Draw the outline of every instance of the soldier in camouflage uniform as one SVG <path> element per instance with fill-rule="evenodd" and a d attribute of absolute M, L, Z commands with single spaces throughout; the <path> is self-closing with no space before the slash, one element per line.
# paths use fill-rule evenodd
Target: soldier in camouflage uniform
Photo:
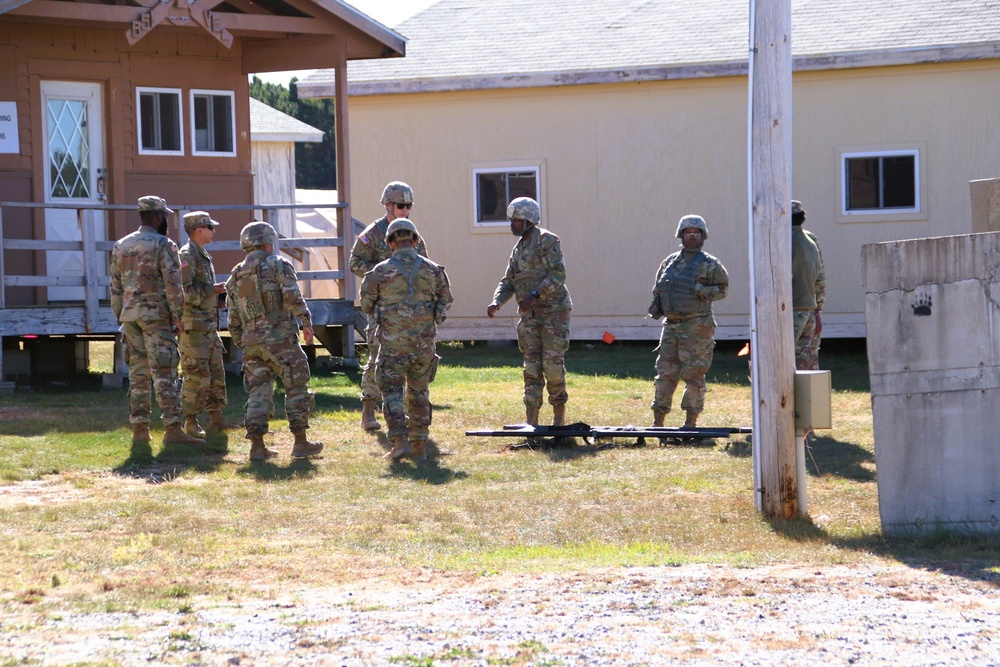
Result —
<path fill-rule="evenodd" d="M 168 215 L 173 212 L 159 196 L 143 196 L 137 201 L 141 224 L 139 229 L 116 242 L 112 252 L 110 288 L 112 310 L 124 334 L 125 354 L 129 369 L 129 404 L 133 443 L 148 443 L 153 384 L 165 428 L 162 444 L 205 444 L 204 440 L 192 437 L 183 432 L 177 368 L 179 358 L 175 333 L 182 331 L 183 296 L 177 246 L 167 237 Z"/>
<path fill-rule="evenodd" d="M 362 278 L 378 264 L 388 259 L 392 253 L 386 241 L 387 228 L 392 221 L 398 218 L 408 218 L 413 205 L 413 192 L 411 186 L 399 181 L 392 181 L 385 186 L 381 199 L 382 204 L 385 208 L 385 215 L 369 225 L 355 240 L 349 262 L 350 269 L 357 277 Z M 379 343 L 376 331 L 377 314 L 369 318 L 365 333 L 369 356 L 362 373 L 362 427 L 366 430 L 376 430 L 381 427 L 375 415 L 375 408 L 381 395 L 375 377 L 375 365 L 379 349 Z M 419 254 L 426 257 L 427 253 L 423 239 L 419 239 L 415 247 Z"/>
<path fill-rule="evenodd" d="M 190 435 L 203 438 L 206 434 L 196 418 L 203 409 L 210 415 L 209 430 L 221 431 L 238 426 L 224 419 L 222 411 L 227 403 L 226 379 L 223 364 L 224 347 L 218 332 L 219 306 L 219 295 L 225 293 L 224 283 L 215 282 L 214 264 L 204 246 L 211 242 L 219 223 L 202 210 L 184 214 L 184 225 L 190 239 L 179 251 L 184 300 L 183 319 L 184 330 L 179 336 L 182 378 L 181 407 L 186 419 L 184 429 Z"/>
<path fill-rule="evenodd" d="M 656 363 L 655 394 L 651 407 L 654 414 L 654 426 L 663 426 L 665 415 L 671 411 L 673 395 L 681 379 L 686 383 L 680 406 L 686 413 L 684 428 L 696 427 L 699 414 L 703 411 L 706 389 L 705 377 L 712 363 L 715 342 L 714 337 L 716 326 L 711 303 L 728 296 L 729 276 L 719 259 L 701 250 L 708 236 L 707 225 L 702 216 L 686 215 L 680 219 L 675 235 L 682 240 L 682 249 L 664 259 L 656 273 L 649 313 L 654 319 L 664 318 Z"/>
<path fill-rule="evenodd" d="M 540 208 L 536 200 L 521 196 L 510 203 L 507 210 L 511 232 L 520 238 L 512 251 L 505 275 L 500 281 L 487 310 L 488 317 L 493 318 L 497 310 L 513 296 L 517 300 L 520 317 L 517 328 L 518 344 L 524 358 L 524 400 L 527 424 L 537 425 L 544 387 L 548 385 L 548 399 L 553 408 L 553 425 L 563 425 L 565 421 L 565 408 L 568 398 L 566 386 L 564 357 L 569 345 L 572 302 L 566 283 L 566 268 L 559 237 L 540 227 Z"/>
<path fill-rule="evenodd" d="M 395 460 L 411 455 L 416 460 L 426 460 L 425 445 L 431 420 L 429 385 L 436 373 L 438 359 L 435 349 L 436 325 L 445 321 L 445 314 L 453 298 L 444 268 L 418 254 L 419 235 L 413 223 L 405 218 L 397 218 L 387 227 L 386 240 L 393 255 L 366 274 L 360 289 L 360 303 L 362 310 L 377 319 L 379 344 L 375 374 L 383 399 L 383 414 L 387 425 L 389 442 L 394 446 L 385 457 Z"/>
<path fill-rule="evenodd" d="M 274 227 L 264 222 L 251 222 L 242 229 L 240 237 L 241 247 L 247 254 L 245 260 L 234 267 L 226 284 L 229 312 L 229 330 L 234 343 L 243 350 L 244 385 L 248 394 L 245 414 L 246 436 L 251 441 L 250 460 L 258 461 L 275 456 L 276 452 L 266 447 L 263 440 L 273 408 L 274 378 L 280 376 L 285 392 L 285 408 L 290 430 L 295 438 L 291 456 L 304 458 L 319 453 L 324 445 L 307 440 L 309 418 L 313 405 L 313 397 L 308 387 L 310 376 L 308 361 L 298 339 L 300 320 L 306 344 L 311 344 L 314 336 L 310 312 L 300 291 L 294 269 L 288 261 L 274 254 L 277 237 Z"/>
<path fill-rule="evenodd" d="M 824 303 L 826 282 L 822 256 L 814 235 L 803 227 L 806 215 L 800 201 L 792 200 L 792 294 L 796 368 L 802 370 L 818 370 L 819 336 L 822 330 L 821 311 Z"/>

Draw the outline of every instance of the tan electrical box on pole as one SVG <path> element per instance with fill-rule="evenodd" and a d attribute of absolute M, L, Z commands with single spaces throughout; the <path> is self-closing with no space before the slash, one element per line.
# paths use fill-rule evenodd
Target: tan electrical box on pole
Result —
<path fill-rule="evenodd" d="M 831 407 L 832 397 L 832 383 L 830 371 L 818 370 L 796 370 L 794 381 L 794 399 L 795 427 L 797 431 L 804 431 L 832 428 L 832 411 Z"/>

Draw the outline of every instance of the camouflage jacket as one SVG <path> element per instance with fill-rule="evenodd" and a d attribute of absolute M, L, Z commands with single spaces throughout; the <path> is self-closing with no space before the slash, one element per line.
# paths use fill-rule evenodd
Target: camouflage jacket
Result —
<path fill-rule="evenodd" d="M 258 249 L 248 252 L 245 260 L 234 267 L 226 284 L 229 314 L 229 330 L 235 344 L 242 348 L 253 345 L 279 344 L 298 339 L 298 319 L 303 326 L 312 326 L 311 314 L 300 291 L 294 269 L 288 261 L 276 255 Z"/>
<path fill-rule="evenodd" d="M 791 245 L 792 249 L 792 301 L 793 309 L 804 310 L 822 309 L 825 298 L 825 273 L 822 257 L 814 235 L 796 224 L 792 229 Z"/>
<path fill-rule="evenodd" d="M 183 323 L 185 331 L 216 331 L 218 327 L 218 295 L 214 292 L 215 274 L 212 258 L 204 248 L 193 241 L 190 241 L 179 250 L 179 255 L 184 296 Z"/>
<path fill-rule="evenodd" d="M 505 275 L 499 283 L 493 297 L 493 302 L 500 307 L 514 295 L 518 303 L 525 300 L 534 291 L 539 292 L 532 309 L 536 315 L 572 309 L 570 294 L 566 285 L 566 268 L 559 237 L 545 229 L 535 226 L 526 240 L 522 237 L 513 248 Z"/>
<path fill-rule="evenodd" d="M 413 248 L 402 248 L 365 275 L 360 290 L 360 306 L 365 313 L 377 314 L 381 346 L 397 349 L 415 350 L 435 341 L 436 325 L 445 321 L 445 314 L 453 299 L 448 278 L 444 268 L 423 257 Z"/>
<path fill-rule="evenodd" d="M 363 232 L 355 239 L 349 263 L 350 270 L 358 277 L 364 277 L 366 273 L 374 269 L 377 264 L 390 258 L 392 253 L 385 238 L 389 222 L 384 215 L 383 217 L 367 226 Z M 426 258 L 427 254 L 426 247 L 422 237 L 416 246 L 417 252 Z"/>
<path fill-rule="evenodd" d="M 138 230 L 117 241 L 112 251 L 110 287 L 112 310 L 118 322 L 153 321 L 177 322 L 181 320 L 184 301 L 177 247 L 173 241 L 147 226 L 141 226 Z"/>
<path fill-rule="evenodd" d="M 729 275 L 723 264 L 714 256 L 701 250 L 695 251 L 681 250 L 669 256 L 662 261 L 655 276 L 652 301 L 648 313 L 658 320 L 661 316 L 678 317 L 704 315 L 712 312 L 712 302 L 727 297 L 729 288 Z"/>

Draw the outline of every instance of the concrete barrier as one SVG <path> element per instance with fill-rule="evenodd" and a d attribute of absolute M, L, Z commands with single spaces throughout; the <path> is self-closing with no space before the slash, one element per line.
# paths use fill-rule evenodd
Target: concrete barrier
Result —
<path fill-rule="evenodd" d="M 928 534 L 940 531 L 964 533 L 1000 533 L 1000 251 L 1000 232 L 987 233 L 873 244 L 862 247 L 868 356 L 871 383 L 879 504 L 883 530 L 888 535 Z"/>

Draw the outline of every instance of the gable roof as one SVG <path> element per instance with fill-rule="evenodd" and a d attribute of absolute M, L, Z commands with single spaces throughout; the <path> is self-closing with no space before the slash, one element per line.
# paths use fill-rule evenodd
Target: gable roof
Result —
<path fill-rule="evenodd" d="M 237 37 L 242 39 L 235 55 L 243 60 L 244 73 L 294 70 L 318 67 L 336 67 L 344 60 L 398 57 L 406 55 L 406 40 L 401 35 L 364 14 L 343 0 L 213 0 L 204 7 L 195 2 L 174 2 L 170 0 L 76 0 L 69 2 L 54 0 L 0 0 L 0 20 L 31 21 L 122 30 L 130 44 L 137 43 L 154 30 L 182 36 L 209 34 L 231 50 Z"/>
<path fill-rule="evenodd" d="M 749 38 L 748 0 L 577 0 L 568 7 L 565 0 L 442 0 L 396 27 L 408 40 L 405 59 L 353 62 L 348 65 L 349 91 L 354 95 L 556 85 L 746 75 Z M 792 47 L 795 70 L 843 68 L 1000 57 L 1000 0 L 792 0 Z M 333 71 L 320 70 L 298 82 L 299 93 L 306 97 L 324 96 L 332 91 Z"/>
<path fill-rule="evenodd" d="M 252 141 L 263 142 L 321 142 L 323 138 L 323 131 L 284 113 L 254 98 L 249 98 L 251 137 Z"/>

